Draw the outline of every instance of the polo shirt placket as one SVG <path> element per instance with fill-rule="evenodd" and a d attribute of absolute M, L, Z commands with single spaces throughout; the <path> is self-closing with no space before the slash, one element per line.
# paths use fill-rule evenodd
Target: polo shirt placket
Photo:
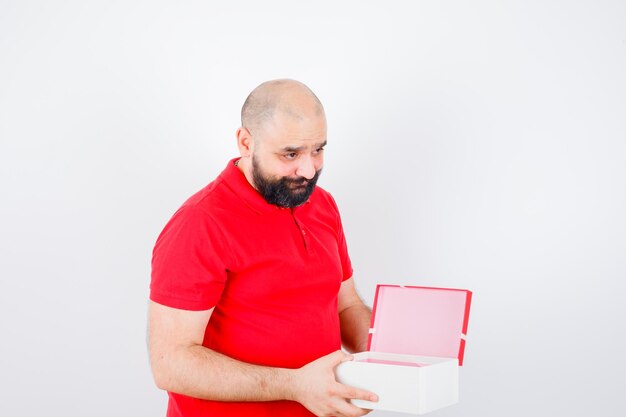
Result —
<path fill-rule="evenodd" d="M 291 215 L 296 226 L 297 226 L 298 230 L 302 237 L 302 241 L 305 249 L 310 255 L 309 250 L 310 246 L 309 239 L 306 229 L 302 224 L 302 222 L 298 219 L 297 214 L 297 208 L 295 209 L 291 209 Z"/>

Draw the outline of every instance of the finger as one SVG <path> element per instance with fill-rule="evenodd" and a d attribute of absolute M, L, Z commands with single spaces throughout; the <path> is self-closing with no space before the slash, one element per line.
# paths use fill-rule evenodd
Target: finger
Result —
<path fill-rule="evenodd" d="M 345 385 L 343 385 L 342 396 L 347 399 L 355 399 L 368 401 L 373 402 L 378 402 L 378 397 L 376 394 L 369 391 L 354 387 Z"/>
<path fill-rule="evenodd" d="M 364 415 L 370 412 L 372 410 L 365 410 L 353 405 L 347 401 L 343 401 L 338 403 L 335 408 L 337 413 L 336 416 L 338 417 L 342 416 L 343 417 L 359 417 Z"/>

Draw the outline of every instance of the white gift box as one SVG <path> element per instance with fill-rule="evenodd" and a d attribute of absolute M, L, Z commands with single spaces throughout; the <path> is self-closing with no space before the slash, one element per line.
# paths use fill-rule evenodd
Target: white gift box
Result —
<path fill-rule="evenodd" d="M 361 408 L 386 410 L 416 414 L 423 414 L 458 402 L 458 367 L 462 365 L 472 292 L 466 290 L 439 288 L 389 285 L 377 285 L 367 352 L 356 353 L 353 360 L 340 364 L 336 369 L 337 380 L 344 384 L 368 390 L 377 394 L 379 398 L 378 402 L 351 400 L 353 404 Z"/>

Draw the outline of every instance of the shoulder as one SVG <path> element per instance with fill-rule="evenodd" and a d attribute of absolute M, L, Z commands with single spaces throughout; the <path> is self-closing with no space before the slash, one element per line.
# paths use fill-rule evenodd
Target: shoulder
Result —
<path fill-rule="evenodd" d="M 221 196 L 225 187 L 221 186 L 217 179 L 188 198 L 176 211 L 171 217 L 158 237 L 155 247 L 155 256 L 162 251 L 169 252 L 175 247 L 179 249 L 193 247 L 205 247 L 209 246 L 213 248 L 225 247 L 226 235 L 224 228 L 227 223 L 224 220 L 228 211 L 222 206 L 223 202 Z"/>
<path fill-rule="evenodd" d="M 228 188 L 224 186 L 223 182 L 219 177 L 189 197 L 171 216 L 159 238 L 166 234 L 184 235 L 187 233 L 192 233 L 196 236 L 200 236 L 209 232 L 214 233 L 222 227 L 225 214 L 229 213 L 228 207 Z"/>
<path fill-rule="evenodd" d="M 210 217 L 223 212 L 228 212 L 236 202 L 234 193 L 226 186 L 222 177 L 218 177 L 210 183 L 189 197 L 178 210 L 180 211 L 192 213 L 203 213 Z"/>

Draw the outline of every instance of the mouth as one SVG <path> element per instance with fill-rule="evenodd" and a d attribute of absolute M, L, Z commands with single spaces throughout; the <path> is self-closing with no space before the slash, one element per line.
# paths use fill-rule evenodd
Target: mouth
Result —
<path fill-rule="evenodd" d="M 302 182 L 292 182 L 290 185 L 291 188 L 306 188 L 309 183 L 308 181 L 304 181 Z"/>
<path fill-rule="evenodd" d="M 307 186 L 305 183 L 304 185 L 298 184 L 300 185 L 295 185 L 291 186 L 291 189 L 294 191 L 305 191 L 307 187 Z"/>

